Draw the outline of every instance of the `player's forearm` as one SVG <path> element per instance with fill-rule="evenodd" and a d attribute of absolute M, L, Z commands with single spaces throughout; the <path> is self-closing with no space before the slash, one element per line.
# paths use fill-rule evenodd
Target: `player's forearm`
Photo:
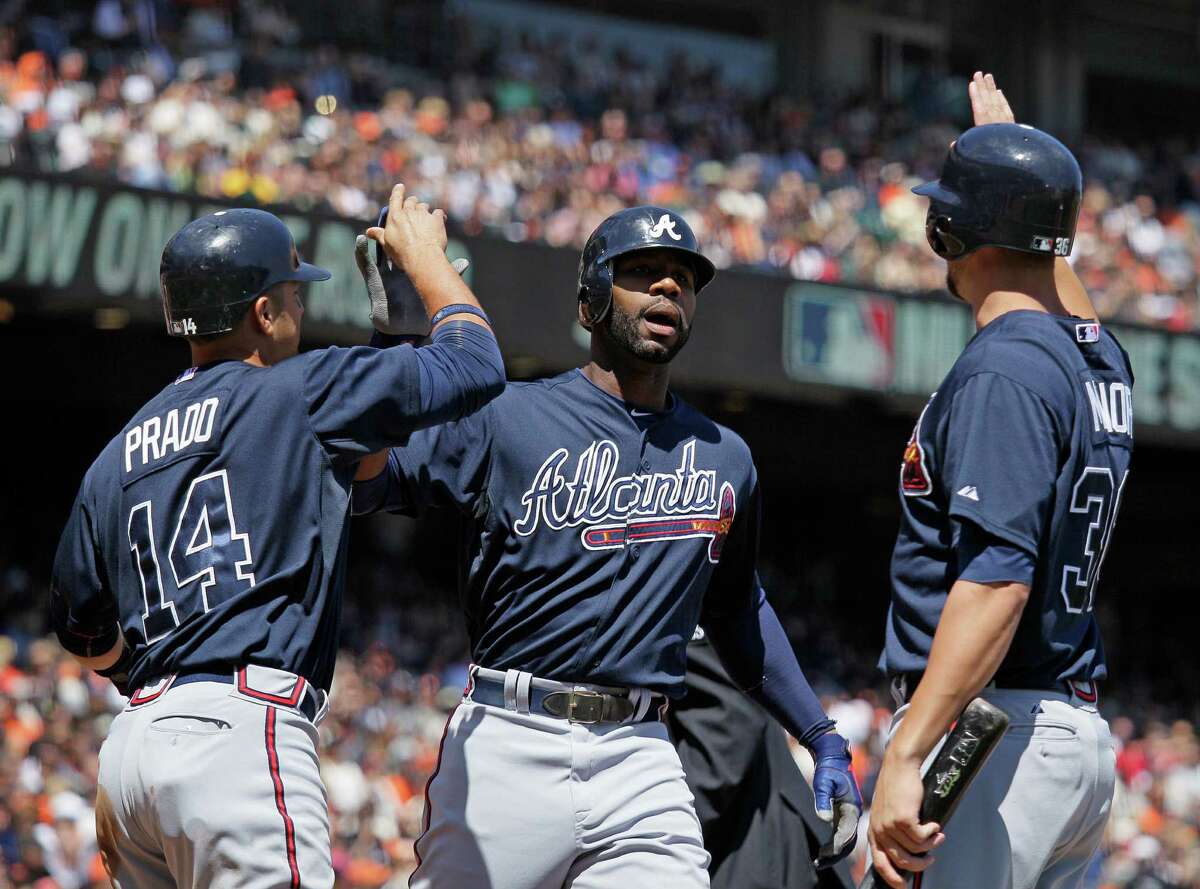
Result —
<path fill-rule="evenodd" d="M 449 261 L 441 247 L 433 244 L 427 244 L 412 248 L 405 257 L 404 271 L 408 275 L 430 318 L 443 308 L 450 305 L 461 304 L 482 308 L 470 288 Z M 443 320 L 467 321 L 491 329 L 485 320 L 472 314 L 456 313 Z"/>
<path fill-rule="evenodd" d="M 365 471 L 360 465 L 359 475 L 352 486 L 351 509 L 353 515 L 363 515 L 385 510 L 400 508 L 404 500 L 400 466 L 396 454 L 388 451 L 366 457 L 362 463 L 367 464 Z M 367 474 L 376 469 L 373 475 Z"/>
<path fill-rule="evenodd" d="M 992 679 L 1009 649 L 1029 594 L 1028 585 L 1008 582 L 983 584 L 959 579 L 951 589 L 934 637 L 928 664 L 905 717 L 888 747 L 886 756 L 918 762 L 923 760 L 969 701 Z"/>
<path fill-rule="evenodd" d="M 360 462 L 354 481 L 359 482 L 367 481 L 377 477 L 386 469 L 389 450 L 385 449 L 369 455 Z"/>

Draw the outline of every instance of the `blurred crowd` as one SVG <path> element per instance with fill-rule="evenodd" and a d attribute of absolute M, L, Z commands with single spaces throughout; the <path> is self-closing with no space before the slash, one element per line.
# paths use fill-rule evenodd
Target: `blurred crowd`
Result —
<path fill-rule="evenodd" d="M 149 0 L 15 2 L 0 6 L 0 162 L 116 179 L 134 185 L 368 218 L 396 180 L 443 207 L 466 232 L 577 247 L 603 217 L 624 205 L 652 201 L 684 212 L 715 262 L 801 278 L 910 291 L 940 289 L 945 270 L 924 244 L 924 204 L 907 189 L 936 172 L 946 146 L 965 123 L 961 83 L 919 83 L 913 100 L 891 105 L 855 98 L 819 107 L 788 96 L 756 96 L 724 84 L 716 71 L 680 58 L 645 60 L 583 40 L 498 39 L 455 21 L 441 62 L 408 67 L 328 46 L 308 47 L 290 9 L 270 0 L 168 4 Z M 354 566 L 330 714 L 320 727 L 339 887 L 402 887 L 414 863 L 412 847 L 444 720 L 465 682 L 465 639 L 449 596 L 433 602 L 427 590 L 449 586 L 453 579 L 361 572 Z M 28 569 L 0 560 L 0 888 L 77 889 L 106 883 L 97 858 L 93 810 L 98 748 L 123 701 L 107 681 L 82 671 L 44 634 L 44 590 Z M 1092 138 L 1077 146 L 1087 182 L 1073 262 L 1105 316 L 1185 330 L 1200 327 L 1200 153 L 1187 141 L 1141 145 Z M 1119 748 L 1120 779 L 1109 835 L 1088 885 L 1125 889 L 1200 889 L 1200 745 L 1195 724 L 1128 709 L 1118 700 L 1105 702 Z M 799 649 L 842 672 L 811 675 L 854 748 L 859 777 L 869 797 L 892 707 L 865 663 L 844 667 L 845 647 L 790 626 Z"/>
<path fill-rule="evenodd" d="M 603 47 L 593 38 L 552 39 L 485 33 L 463 21 L 448 22 L 447 56 L 431 68 L 404 67 L 357 52 L 301 45 L 302 29 L 283 6 L 268 2 L 170 4 L 148 0 L 100 0 L 87 16 L 22 16 L 0 31 L 0 161 L 120 179 L 134 185 L 370 217 L 396 180 L 443 208 L 464 231 L 578 247 L 601 219 L 621 206 L 651 201 L 683 212 L 719 267 L 740 266 L 799 278 L 908 291 L 935 291 L 944 281 L 944 267 L 924 244 L 925 201 L 908 193 L 917 180 L 935 176 L 946 146 L 967 121 L 963 83 L 930 76 L 914 86 L 912 100 L 887 104 L 856 97 L 820 106 L 785 95 L 758 96 L 723 82 L 717 70 L 684 58 L 648 59 Z M 1184 330 L 1200 327 L 1200 154 L 1194 141 L 1160 141 L 1152 146 L 1095 139 L 1078 146 L 1087 184 L 1072 260 L 1104 316 Z"/>
<path fill-rule="evenodd" d="M 420 831 L 424 786 L 434 766 L 444 722 L 461 693 L 466 677 L 466 641 L 450 597 L 409 596 L 404 577 L 391 577 L 391 591 L 400 585 L 396 603 L 369 607 L 355 594 L 349 598 L 329 714 L 320 726 L 322 773 L 328 791 L 337 887 L 401 889 L 415 865 L 413 844 Z M 44 586 L 11 562 L 0 570 L 0 741 L 0 889 L 82 889 L 107 885 L 96 847 L 94 812 L 98 752 L 111 722 L 125 703 L 108 681 L 78 667 L 52 637 L 44 637 L 42 608 L 28 605 L 44 601 Z M 1127 716 L 1120 700 L 1105 701 L 1118 747 L 1119 782 L 1107 839 L 1086 883 L 1089 889 L 1200 889 L 1200 739 L 1192 722 L 1165 720 L 1153 712 Z M 852 685 L 807 667 L 839 729 L 853 744 L 855 768 L 868 801 L 879 766 L 892 707 L 879 682 L 860 680 Z M 863 652 L 863 663 L 840 675 L 868 676 L 869 652 Z M 812 640 L 799 640 L 798 651 L 811 652 Z M 855 867 L 862 868 L 861 848 Z"/>

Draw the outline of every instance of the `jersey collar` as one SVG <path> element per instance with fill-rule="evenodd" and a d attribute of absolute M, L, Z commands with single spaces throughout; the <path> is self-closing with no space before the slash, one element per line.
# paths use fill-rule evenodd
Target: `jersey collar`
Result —
<path fill-rule="evenodd" d="M 599 387 L 582 372 L 582 368 L 576 368 L 574 372 L 584 384 L 614 406 L 618 407 L 631 418 L 638 422 L 644 422 L 651 420 L 658 422 L 674 414 L 679 407 L 679 399 L 669 390 L 667 394 L 667 405 L 662 411 L 652 411 L 635 405 L 617 397 Z"/>

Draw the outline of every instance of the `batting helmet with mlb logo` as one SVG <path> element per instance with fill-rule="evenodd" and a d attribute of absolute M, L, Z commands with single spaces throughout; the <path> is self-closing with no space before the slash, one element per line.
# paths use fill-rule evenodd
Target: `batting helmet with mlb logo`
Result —
<path fill-rule="evenodd" d="M 1082 193 L 1082 175 L 1074 154 L 1053 136 L 1027 125 L 997 122 L 967 129 L 951 146 L 939 179 L 916 187 L 913 192 L 931 199 L 926 222 L 926 235 L 932 249 L 945 260 L 956 260 L 985 245 L 1050 256 L 1070 255 Z"/>
<path fill-rule="evenodd" d="M 234 329 L 254 300 L 275 285 L 285 281 L 322 281 L 330 279 L 331 272 L 302 261 L 289 230 L 277 216 L 259 209 L 235 208 L 211 213 L 185 224 L 165 245 L 160 264 L 160 284 L 168 333 L 181 337 L 220 334 Z"/>

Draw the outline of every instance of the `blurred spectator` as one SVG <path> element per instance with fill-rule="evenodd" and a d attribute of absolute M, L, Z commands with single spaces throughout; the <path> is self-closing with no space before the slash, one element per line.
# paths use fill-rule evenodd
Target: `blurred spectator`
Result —
<path fill-rule="evenodd" d="M 467 644 L 451 593 L 418 578 L 417 571 L 395 573 L 395 549 L 416 546 L 409 526 L 392 522 L 386 535 L 358 539 L 329 714 L 321 726 L 323 776 L 328 792 L 338 887 L 403 887 L 416 862 L 412 845 L 421 832 L 424 785 L 436 763 L 443 724 L 464 686 Z M 19 613 L 0 606 L 0 887 L 82 889 L 107 885 L 96 849 L 93 812 L 99 749 L 112 718 L 125 704 L 109 682 L 79 668 L 54 640 L 25 634 L 31 618 L 26 604 Z M 1200 738 L 1192 721 L 1164 719 L 1157 709 L 1134 709 L 1118 698 L 1105 697 L 1117 750 L 1118 787 L 1107 839 L 1087 884 L 1105 889 L 1200 889 Z M 795 618 L 787 627 L 837 726 L 853 743 L 854 767 L 868 799 L 878 770 L 892 708 L 873 667 L 875 653 L 835 639 L 836 620 Z M 42 601 L 46 592 L 2 552 L 0 603 Z M 775 570 L 768 554 L 763 567 L 767 577 Z"/>
<path fill-rule="evenodd" d="M 600 220 L 625 204 L 654 201 L 683 211 L 718 266 L 743 266 L 798 278 L 916 291 L 940 289 L 945 269 L 924 243 L 924 202 L 908 192 L 913 183 L 935 174 L 959 124 L 855 99 L 817 108 L 787 96 L 753 98 L 722 84 L 715 71 L 672 59 L 669 76 L 626 55 L 602 53 L 594 43 L 523 39 L 508 47 L 480 41 L 462 24 L 454 42 L 452 74 L 440 82 L 432 72 L 400 72 L 375 60 L 329 47 L 297 58 L 300 31 L 283 3 L 242 2 L 236 20 L 227 3 L 195 4 L 175 23 L 152 0 L 99 0 L 89 17 L 26 18 L 15 30 L 0 28 L 0 161 L 120 179 L 134 185 L 369 217 L 396 180 L 440 206 L 466 231 L 577 248 Z M 466 641 L 450 595 L 407 575 L 368 569 L 354 568 L 330 715 L 321 727 L 339 887 L 402 887 L 415 862 L 425 782 L 435 763 L 444 719 L 463 687 Z M 107 885 L 96 858 L 93 809 L 98 748 L 122 700 L 108 682 L 78 669 L 53 641 L 38 638 L 44 592 L 23 565 L 0 558 L 0 887 L 74 888 Z M 1200 155 L 1195 142 L 1143 146 L 1090 138 L 1077 148 L 1088 181 L 1072 260 L 1104 316 L 1185 330 L 1199 327 Z M 1118 746 L 1119 786 L 1105 850 L 1089 883 L 1113 889 L 1200 887 L 1200 745 L 1195 726 L 1105 699 Z M 812 674 L 841 730 L 854 741 L 854 768 L 869 795 L 892 710 L 873 675 L 873 650 L 853 661 L 825 624 L 820 637 L 790 624 L 794 642 L 829 671 Z M 234 43 L 236 21 L 249 42 Z"/>
<path fill-rule="evenodd" d="M 578 247 L 601 219 L 622 205 L 654 201 L 683 211 L 718 265 L 751 267 L 799 278 L 910 291 L 940 290 L 945 269 L 923 243 L 924 202 L 908 193 L 912 184 L 935 173 L 957 126 L 948 120 L 917 119 L 909 107 L 881 106 L 858 99 L 817 109 L 791 98 L 746 96 L 682 57 L 659 69 L 620 52 L 604 54 L 591 43 L 523 37 L 511 46 L 480 41 L 464 23 L 456 30 L 455 69 L 444 84 L 421 72 L 404 75 L 380 61 L 322 46 L 308 65 L 276 46 L 293 43 L 298 30 L 282 6 L 247 2 L 241 16 L 247 51 L 232 43 L 234 18 L 217 5 L 188 10 L 173 44 L 192 53 L 175 70 L 160 42 L 154 4 L 146 0 L 101 0 L 92 19 L 103 44 L 90 59 L 74 48 L 52 55 L 22 48 L 30 35 L 0 32 L 0 143 L 13 143 L 16 163 L 111 176 L 133 184 L 264 203 L 279 202 L 366 219 L 396 180 L 446 209 L 467 232 Z M 1088 183 L 1072 260 L 1104 316 L 1184 330 L 1199 326 L 1197 258 L 1200 254 L 1200 156 L 1194 144 L 1168 143 L 1149 149 L 1090 139 L 1079 148 Z"/>

